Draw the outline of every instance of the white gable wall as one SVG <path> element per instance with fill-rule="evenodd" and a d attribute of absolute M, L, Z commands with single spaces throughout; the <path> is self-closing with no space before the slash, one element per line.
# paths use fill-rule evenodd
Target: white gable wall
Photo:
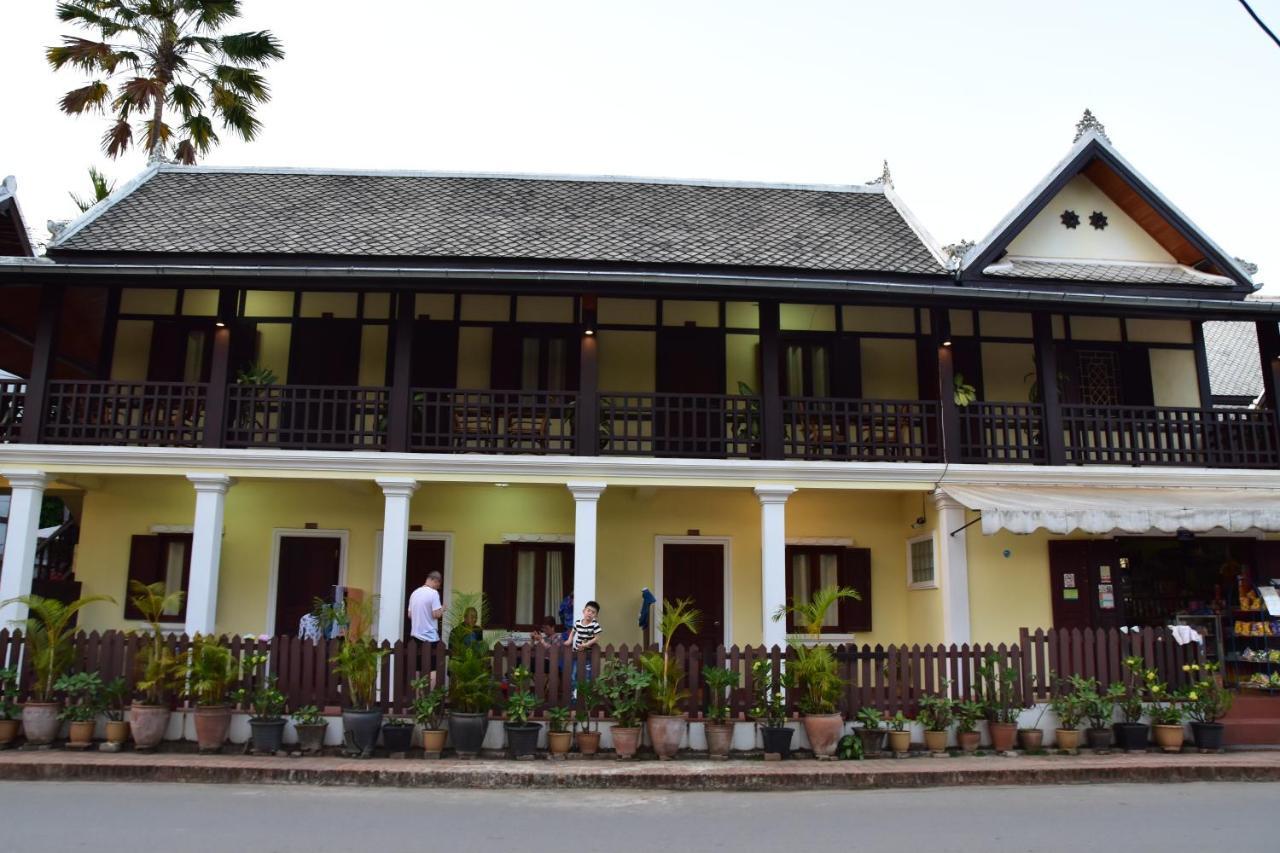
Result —
<path fill-rule="evenodd" d="M 1076 175 L 1059 193 L 1024 229 L 1009 245 L 1007 251 L 1009 255 L 1040 258 L 1112 260 L 1175 263 L 1175 259 L 1144 230 L 1084 175 Z M 1061 223 L 1061 214 L 1066 210 L 1073 210 L 1080 216 L 1080 224 L 1074 229 L 1068 229 Z M 1099 231 L 1089 224 L 1089 217 L 1095 210 L 1106 214 L 1108 226 Z"/>

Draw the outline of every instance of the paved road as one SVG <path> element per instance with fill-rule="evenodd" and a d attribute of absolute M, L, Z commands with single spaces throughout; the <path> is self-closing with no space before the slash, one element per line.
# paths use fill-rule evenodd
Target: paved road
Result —
<path fill-rule="evenodd" d="M 1002 853 L 1006 851 L 1159 851 L 1274 850 L 1274 808 L 1280 797 L 1280 784 L 1204 783 L 1169 785 L 1099 785 L 1014 788 L 979 787 L 837 793 L 711 793 L 543 791 L 447 791 L 353 788 L 41 782 L 0 784 L 0 849 L 15 851 L 180 851 L 184 853 L 322 853 L 326 851 L 393 853 L 598 850 L 607 853 L 693 851 L 905 851 Z"/>

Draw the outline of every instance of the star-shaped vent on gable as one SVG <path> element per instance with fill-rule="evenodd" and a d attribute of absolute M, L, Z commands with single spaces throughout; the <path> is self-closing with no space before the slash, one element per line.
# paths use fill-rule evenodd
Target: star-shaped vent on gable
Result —
<path fill-rule="evenodd" d="M 1065 210 L 1061 215 L 1061 223 L 1068 229 L 1076 229 L 1080 222 L 1080 216 L 1073 210 Z"/>
<path fill-rule="evenodd" d="M 1108 224 L 1108 220 L 1105 214 L 1099 211 L 1094 211 L 1090 216 L 1089 221 L 1092 227 L 1097 230 L 1102 230 L 1106 228 Z"/>

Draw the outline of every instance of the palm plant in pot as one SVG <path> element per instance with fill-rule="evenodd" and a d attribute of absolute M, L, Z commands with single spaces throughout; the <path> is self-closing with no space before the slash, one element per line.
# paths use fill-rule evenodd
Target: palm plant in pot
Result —
<path fill-rule="evenodd" d="M 652 705 L 646 721 L 649 735 L 655 752 L 661 760 L 668 760 L 675 756 L 687 728 L 687 717 L 681 710 L 682 704 L 690 695 L 682 685 L 685 674 L 683 669 L 672 657 L 672 638 L 681 627 L 696 635 L 701 625 L 701 612 L 694 608 L 692 599 L 681 599 L 674 603 L 665 601 L 657 625 L 662 641 L 662 652 L 649 652 L 641 656 L 641 665 L 650 675 L 650 697 Z"/>
<path fill-rule="evenodd" d="M 516 666 L 512 671 L 508 682 L 510 686 L 505 706 L 506 719 L 504 725 L 510 757 L 516 759 L 531 757 L 536 751 L 538 735 L 541 727 L 530 719 L 537 705 L 537 698 L 531 689 L 532 675 L 528 669 L 522 666 Z"/>
<path fill-rule="evenodd" d="M 148 585 L 135 581 L 130 581 L 131 602 L 149 626 L 148 641 L 140 650 L 137 658 L 138 672 L 136 687 L 141 694 L 141 700 L 133 703 L 130 710 L 130 725 L 136 748 L 145 750 L 157 747 L 163 739 L 170 715 L 172 696 L 182 685 L 186 667 L 166 638 L 161 620 L 181 606 L 183 595 L 181 591 L 166 594 L 165 584 L 159 582 Z"/>
<path fill-rule="evenodd" d="M 993 749 L 998 752 L 1006 752 L 1013 749 L 1016 736 L 1018 718 L 1022 709 L 1017 697 L 1018 673 L 1015 667 L 994 652 L 989 652 L 977 667 L 982 701 L 985 709 Z"/>
<path fill-rule="evenodd" d="M 547 709 L 548 727 L 548 733 L 547 737 L 548 751 L 552 756 L 562 756 L 568 753 L 572 744 L 572 735 L 569 729 L 569 724 L 571 713 L 569 708 L 562 706 L 554 706 Z"/>
<path fill-rule="evenodd" d="M 447 736 L 443 723 L 445 713 L 446 691 L 444 687 L 432 687 L 430 676 L 421 676 L 410 682 L 415 695 L 412 707 L 413 717 L 422 730 L 422 740 L 425 757 L 438 758 L 443 751 Z"/>
<path fill-rule="evenodd" d="M 130 695 L 130 689 L 125 679 L 121 676 L 114 679 L 103 687 L 104 711 L 106 718 L 106 741 L 117 749 L 129 740 L 130 724 L 123 718 Z"/>
<path fill-rule="evenodd" d="M 905 755 L 910 751 L 911 735 L 908 725 L 911 721 L 902 711 L 898 711 L 888 721 L 889 728 L 888 741 L 890 751 L 899 756 Z"/>
<path fill-rule="evenodd" d="M 479 753 L 485 736 L 488 713 L 494 701 L 494 686 L 487 652 L 478 644 L 462 644 L 453 648 L 448 663 L 449 680 L 447 689 L 448 721 L 449 732 L 454 748 L 460 757 L 473 757 Z"/>
<path fill-rule="evenodd" d="M 187 695 L 196 702 L 194 720 L 199 752 L 218 752 L 227 740 L 231 719 L 231 710 L 228 700 L 228 690 L 237 677 L 237 670 L 230 649 L 214 638 L 197 635 L 194 639 L 188 663 L 187 680 Z"/>
<path fill-rule="evenodd" d="M 1197 679 L 1186 688 L 1182 696 L 1189 717 L 1195 746 L 1202 750 L 1222 750 L 1225 725 L 1217 721 L 1231 709 L 1233 697 L 1223 686 L 1217 674 L 1219 666 L 1213 663 L 1183 665 L 1183 669 Z"/>
<path fill-rule="evenodd" d="M 916 719 L 920 722 L 924 730 L 924 738 L 926 749 L 937 754 L 946 751 L 949 732 L 954 716 L 954 701 L 940 692 L 946 690 L 947 683 L 944 679 L 939 693 L 922 695 L 919 699 Z"/>
<path fill-rule="evenodd" d="M 772 664 L 769 660 L 757 660 L 752 665 L 752 679 L 754 700 L 750 715 L 760 726 L 763 750 L 766 755 L 778 755 L 781 759 L 789 758 L 794 730 L 787 726 L 785 690 L 791 688 L 790 671 L 775 674 Z"/>
<path fill-rule="evenodd" d="M 320 709 L 314 705 L 306 705 L 295 710 L 291 715 L 294 723 L 294 728 L 298 738 L 299 749 L 302 753 L 310 755 L 319 755 L 323 750 L 325 737 L 328 727 L 327 723 Z"/>
<path fill-rule="evenodd" d="M 21 716 L 24 731 L 28 744 L 50 744 L 59 734 L 61 705 L 56 699 L 55 683 L 70 667 L 73 655 L 74 618 L 81 609 L 92 603 L 113 600 L 105 596 L 87 596 L 68 603 L 32 594 L 8 600 L 0 605 L 21 604 L 29 610 L 27 618 L 18 622 L 23 631 L 27 654 L 34 672 L 29 699 L 23 706 Z"/>
<path fill-rule="evenodd" d="M 1131 656 L 1123 660 L 1125 671 L 1122 689 L 1115 704 L 1120 713 L 1121 721 L 1114 723 L 1113 728 L 1117 747 L 1129 751 L 1143 751 L 1147 749 L 1149 729 L 1141 720 L 1146 709 L 1146 698 L 1150 688 L 1157 680 L 1156 670 L 1146 667 L 1143 657 Z"/>
<path fill-rule="evenodd" d="M 1080 676 L 1075 675 L 1062 679 L 1053 679 L 1054 689 L 1049 704 L 1058 719 L 1058 726 L 1055 732 L 1057 749 L 1073 751 L 1079 748 L 1081 735 L 1079 727 L 1087 712 L 1087 685 L 1081 685 L 1085 680 Z"/>
<path fill-rule="evenodd" d="M 873 756 L 879 754 L 883 749 L 885 739 L 884 718 L 879 709 L 871 706 L 864 706 L 857 711 L 854 721 L 857 726 L 855 732 L 861 742 L 861 751 L 864 756 Z"/>
<path fill-rule="evenodd" d="M 611 659 L 605 662 L 599 677 L 599 689 L 608 702 L 610 716 L 615 722 L 610 732 L 617 758 L 624 759 L 633 757 L 639 746 L 641 731 L 640 725 L 644 718 L 647 705 L 647 696 L 652 680 L 650 673 L 631 663 L 624 663 L 616 659 Z"/>
<path fill-rule="evenodd" d="M 253 750 L 258 754 L 274 754 L 283 748 L 283 734 L 285 723 L 286 697 L 278 688 L 276 676 L 266 674 L 267 654 L 257 653 L 247 656 L 244 660 L 246 678 L 252 678 L 256 685 L 251 689 L 243 686 L 236 691 L 237 701 L 250 709 L 250 722 Z"/>
<path fill-rule="evenodd" d="M 55 689 L 65 695 L 67 703 L 60 714 L 60 719 L 69 723 L 69 746 L 75 748 L 87 748 L 92 744 L 96 721 L 104 706 L 102 681 L 98 673 L 81 673 L 62 675 L 55 684 Z"/>
<path fill-rule="evenodd" d="M 771 617 L 776 621 L 783 620 L 788 612 L 792 614 L 796 624 L 803 627 L 808 640 L 791 644 L 796 656 L 788 668 L 793 674 L 799 696 L 798 703 L 806 735 L 816 757 L 830 757 L 834 754 L 845 724 L 837 706 L 846 683 L 839 676 L 839 664 L 832 648 L 819 640 L 828 611 L 845 599 L 860 600 L 861 594 L 851 587 L 829 586 L 816 590 L 808 602 L 792 602 L 779 608 Z"/>
<path fill-rule="evenodd" d="M 382 710 L 376 706 L 376 688 L 379 663 L 390 651 L 379 648 L 369 633 L 373 621 L 374 597 L 364 599 L 352 599 L 343 604 L 322 607 L 323 615 L 320 624 L 338 624 L 345 632 L 341 646 L 331 661 L 335 673 L 342 679 L 346 695 L 342 715 L 345 745 L 348 753 L 364 758 L 372 757 L 383 719 Z"/>
<path fill-rule="evenodd" d="M 734 725 L 729 719 L 729 706 L 725 691 L 737 688 L 740 682 L 739 672 L 722 667 L 712 666 L 703 670 L 702 675 L 707 692 L 708 706 L 706 721 L 704 727 L 710 756 L 716 758 L 727 758 L 732 744 Z"/>
<path fill-rule="evenodd" d="M 594 755 L 598 752 L 600 739 L 598 719 L 593 730 L 592 723 L 595 710 L 603 698 L 597 680 L 588 679 L 579 682 L 577 688 L 577 707 L 574 713 L 575 738 L 579 752 L 584 755 Z"/>
<path fill-rule="evenodd" d="M 19 728 L 19 719 L 20 711 L 17 700 L 18 671 L 14 668 L 0 669 L 0 749 L 7 748 L 17 736 Z"/>
<path fill-rule="evenodd" d="M 962 752 L 969 753 L 976 752 L 980 743 L 980 735 L 977 729 L 978 722 L 984 719 L 986 710 L 982 703 L 970 700 L 955 702 L 954 711 L 956 723 L 956 740 Z"/>

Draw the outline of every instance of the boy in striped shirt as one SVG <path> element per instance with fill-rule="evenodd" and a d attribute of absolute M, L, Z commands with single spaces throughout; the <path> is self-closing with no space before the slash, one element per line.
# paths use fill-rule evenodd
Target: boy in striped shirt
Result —
<path fill-rule="evenodd" d="M 600 607 L 596 601 L 589 601 L 584 607 L 582 618 L 573 624 L 571 640 L 572 649 L 576 651 L 588 649 L 597 644 L 599 636 L 603 629 L 597 619 Z"/>

